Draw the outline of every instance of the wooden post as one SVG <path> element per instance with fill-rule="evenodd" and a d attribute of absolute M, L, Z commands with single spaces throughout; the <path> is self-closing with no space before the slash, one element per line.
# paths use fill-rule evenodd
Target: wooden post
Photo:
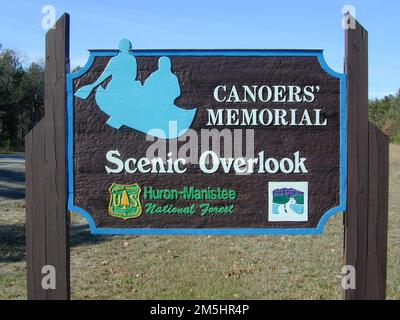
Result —
<path fill-rule="evenodd" d="M 344 264 L 355 267 L 356 275 L 356 288 L 343 290 L 343 299 L 385 299 L 384 290 L 386 279 L 382 274 L 386 272 L 386 241 L 387 227 L 388 177 L 386 171 L 388 167 L 388 157 L 386 153 L 388 149 L 388 142 L 376 128 L 369 125 L 368 118 L 368 38 L 367 31 L 355 20 L 355 29 L 345 29 L 346 49 L 345 67 L 347 75 L 348 125 L 348 152 L 347 211 L 345 215 L 344 254 Z M 385 251 L 378 254 L 377 249 Z M 379 286 L 380 290 L 376 290 Z"/>
<path fill-rule="evenodd" d="M 366 299 L 385 299 L 386 293 L 387 252 L 388 211 L 388 192 L 389 170 L 389 144 L 388 137 L 372 124 L 369 124 L 369 193 L 368 228 L 367 268 L 366 291 Z"/>
<path fill-rule="evenodd" d="M 26 153 L 27 221 L 26 235 L 27 243 L 27 267 L 28 299 L 70 299 L 69 260 L 69 215 L 67 209 L 66 143 L 66 76 L 69 66 L 69 14 L 64 14 L 57 22 L 54 29 L 50 29 L 46 35 L 45 86 L 45 118 L 26 136 Z M 42 268 L 46 265 L 54 266 L 56 273 L 55 289 L 43 289 L 42 280 L 48 273 L 42 274 Z"/>
<path fill-rule="evenodd" d="M 28 299 L 46 299 L 46 291 L 42 289 L 41 283 L 42 279 L 41 270 L 43 266 L 47 264 L 46 259 L 46 249 L 45 220 L 45 193 L 41 190 L 45 190 L 45 145 L 44 120 L 42 119 L 25 138 L 26 168 L 26 246 L 27 254 L 26 258 L 27 262 L 27 293 Z"/>

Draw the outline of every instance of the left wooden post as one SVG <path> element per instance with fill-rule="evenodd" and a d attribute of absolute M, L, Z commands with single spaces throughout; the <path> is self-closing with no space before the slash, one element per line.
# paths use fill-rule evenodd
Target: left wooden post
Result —
<path fill-rule="evenodd" d="M 66 136 L 67 110 L 66 75 L 69 70 L 69 14 L 64 14 L 56 23 L 54 28 L 49 30 L 46 35 L 45 84 L 45 116 L 26 137 L 25 141 L 26 149 L 26 235 L 27 257 L 27 293 L 28 299 L 35 299 L 58 300 L 70 299 L 69 214 L 67 208 L 67 173 L 66 152 L 67 134 Z M 55 282 L 52 282 L 52 267 L 55 271 Z M 54 284 L 55 288 L 48 286 Z"/>

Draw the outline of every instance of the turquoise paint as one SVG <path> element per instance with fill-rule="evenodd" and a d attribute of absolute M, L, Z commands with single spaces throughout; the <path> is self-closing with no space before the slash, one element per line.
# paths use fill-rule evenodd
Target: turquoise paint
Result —
<path fill-rule="evenodd" d="M 143 84 L 137 80 L 137 67 L 136 58 L 129 53 L 132 47 L 129 40 L 124 39 L 119 42 L 119 52 L 111 58 L 103 72 L 95 82 L 80 88 L 75 94 L 75 96 L 86 100 L 94 90 L 96 103 L 101 110 L 110 116 L 106 124 L 118 129 L 125 126 L 159 138 L 170 139 L 176 138 L 185 133 L 190 127 L 195 117 L 196 109 L 187 110 L 175 105 L 175 101 L 181 94 L 181 90 L 177 76 L 172 71 L 171 59 L 164 56 L 159 58 L 158 69 L 147 78 Z M 112 78 L 106 86 L 101 85 L 110 77 Z"/>

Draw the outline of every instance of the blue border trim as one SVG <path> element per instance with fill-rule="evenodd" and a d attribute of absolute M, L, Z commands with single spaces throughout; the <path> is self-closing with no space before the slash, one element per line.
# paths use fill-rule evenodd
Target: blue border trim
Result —
<path fill-rule="evenodd" d="M 192 229 L 184 228 L 166 229 L 160 228 L 97 228 L 93 219 L 88 212 L 74 204 L 74 193 L 73 128 L 73 80 L 85 74 L 90 68 L 96 57 L 107 56 L 115 56 L 119 50 L 89 50 L 90 54 L 89 58 L 85 66 L 77 72 L 67 75 L 67 140 L 68 184 L 68 210 L 81 214 L 88 221 L 90 228 L 92 234 L 139 235 L 315 235 L 322 234 L 325 225 L 332 215 L 346 211 L 347 185 L 347 80 L 346 74 L 336 72 L 329 67 L 324 58 L 322 50 L 137 50 L 130 52 L 134 56 L 157 56 L 161 55 L 172 56 L 276 56 L 287 57 L 291 56 L 316 57 L 324 70 L 333 77 L 340 79 L 340 205 L 329 210 L 323 215 L 316 228 L 236 228 Z"/>

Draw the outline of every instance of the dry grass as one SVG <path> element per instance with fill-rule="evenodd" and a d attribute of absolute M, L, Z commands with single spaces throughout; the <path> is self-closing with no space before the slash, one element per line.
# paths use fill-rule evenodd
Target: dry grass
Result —
<path fill-rule="evenodd" d="M 147 236 L 135 237 L 107 236 L 91 236 L 85 228 L 73 227 L 71 237 L 71 253 L 72 299 L 340 299 L 340 275 L 342 264 L 342 239 L 343 235 L 342 216 L 338 215 L 330 220 L 326 227 L 325 235 L 319 236 L 224 237 L 216 236 L 165 237 Z M 26 299 L 24 227 L 24 213 L 23 202 L 13 202 L 0 208 L 0 299 Z M 390 180 L 388 274 L 387 295 L 388 299 L 400 299 L 400 197 L 400 145 L 390 145 Z M 82 220 L 73 214 L 74 223 Z"/>
<path fill-rule="evenodd" d="M 388 243 L 388 270 L 387 293 L 387 297 L 393 299 L 400 299 L 400 145 L 390 145 L 390 164 L 389 171 L 390 169 L 389 188 L 389 220 Z"/>

